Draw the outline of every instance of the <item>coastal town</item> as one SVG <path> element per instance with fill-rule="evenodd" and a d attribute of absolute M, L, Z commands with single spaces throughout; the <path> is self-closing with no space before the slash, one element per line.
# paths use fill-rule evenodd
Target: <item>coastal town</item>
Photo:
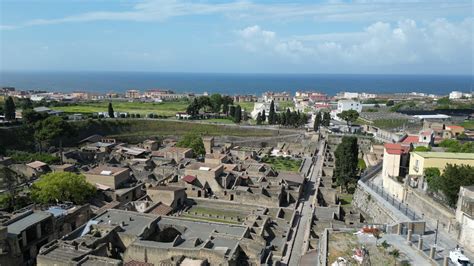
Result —
<path fill-rule="evenodd" d="M 295 93 L 269 91 L 259 95 L 239 95 L 179 93 L 169 89 L 128 90 L 123 93 L 56 92 L 23 90 L 4 86 L 0 92 L 0 168 L 1 210 L 0 265 L 342 265 L 469 265 L 474 259 L 474 102 L 470 92 L 453 91 L 447 95 L 412 93 L 381 94 L 358 92 L 341 92 L 331 96 L 317 91 L 300 90 Z"/>

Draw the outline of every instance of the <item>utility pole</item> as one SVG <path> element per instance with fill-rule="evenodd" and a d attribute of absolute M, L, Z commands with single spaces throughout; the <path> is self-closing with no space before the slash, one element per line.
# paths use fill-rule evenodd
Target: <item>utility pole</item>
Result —
<path fill-rule="evenodd" d="M 439 220 L 437 220 L 435 234 L 435 247 L 437 244 L 438 230 Z"/>

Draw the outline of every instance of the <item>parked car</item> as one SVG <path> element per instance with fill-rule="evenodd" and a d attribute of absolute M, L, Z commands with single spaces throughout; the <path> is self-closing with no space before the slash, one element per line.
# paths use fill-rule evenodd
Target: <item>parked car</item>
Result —
<path fill-rule="evenodd" d="M 449 256 L 450 259 L 453 264 L 457 266 L 466 266 L 470 265 L 470 261 L 463 253 L 462 249 L 461 248 L 457 248 L 452 251 L 450 251 Z"/>

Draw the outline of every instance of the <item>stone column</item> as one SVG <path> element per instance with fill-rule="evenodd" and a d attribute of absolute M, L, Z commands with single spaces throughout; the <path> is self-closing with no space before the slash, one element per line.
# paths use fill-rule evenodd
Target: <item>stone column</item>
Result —
<path fill-rule="evenodd" d="M 26 247 L 27 245 L 27 237 L 26 230 L 22 232 L 22 243 L 23 247 Z"/>
<path fill-rule="evenodd" d="M 40 239 L 42 236 L 41 225 L 39 222 L 36 226 L 36 234 L 38 239 Z"/>
<path fill-rule="evenodd" d="M 423 239 L 421 235 L 419 236 L 418 245 L 418 249 L 422 251 L 423 249 Z"/>
<path fill-rule="evenodd" d="M 407 235 L 407 239 L 406 240 L 407 242 L 411 242 L 412 236 L 412 231 L 413 230 L 409 229 Z"/>
<path fill-rule="evenodd" d="M 397 235 L 401 235 L 402 231 L 402 225 L 400 222 L 397 227 Z"/>
<path fill-rule="evenodd" d="M 448 266 L 449 264 L 449 257 L 448 256 L 444 256 L 443 265 L 444 266 Z"/>
<path fill-rule="evenodd" d="M 430 249 L 430 258 L 433 259 L 434 259 L 436 250 L 436 247 L 434 246 L 433 245 Z"/>

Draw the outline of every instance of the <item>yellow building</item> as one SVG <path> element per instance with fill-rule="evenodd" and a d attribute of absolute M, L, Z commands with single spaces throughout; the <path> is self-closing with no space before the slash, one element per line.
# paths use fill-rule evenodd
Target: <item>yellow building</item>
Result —
<path fill-rule="evenodd" d="M 447 164 L 466 165 L 474 166 L 474 153 L 460 153 L 438 152 L 411 152 L 409 168 L 409 176 L 422 176 L 425 168 L 438 168 L 442 172 Z"/>

